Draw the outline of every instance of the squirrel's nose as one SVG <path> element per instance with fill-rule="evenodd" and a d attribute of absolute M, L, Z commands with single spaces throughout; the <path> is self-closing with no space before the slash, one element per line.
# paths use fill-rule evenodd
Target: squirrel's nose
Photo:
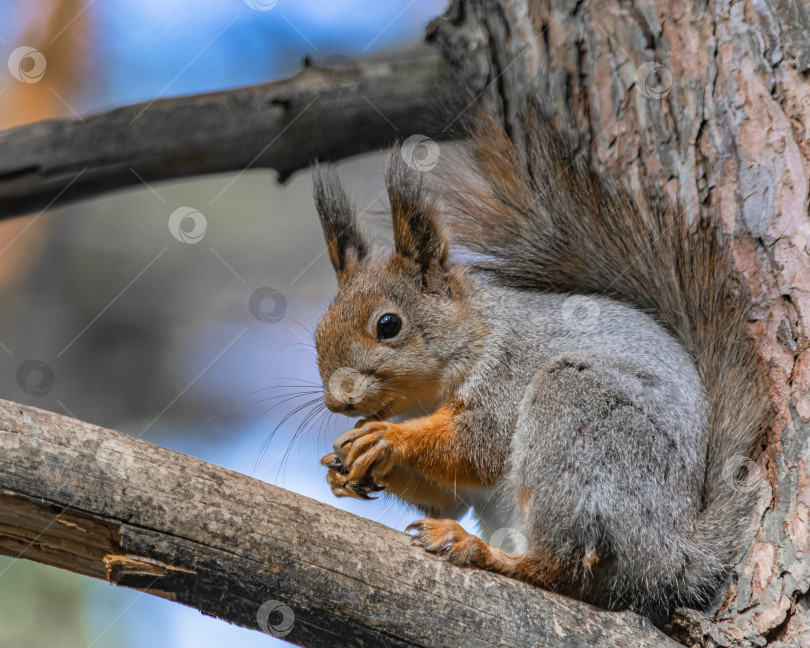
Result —
<path fill-rule="evenodd" d="M 350 412 L 356 410 L 355 405 L 359 404 L 362 399 L 347 397 L 343 394 L 339 392 L 335 392 L 325 389 L 323 396 L 323 402 L 326 407 L 336 413 L 341 414 L 345 412 Z"/>
<path fill-rule="evenodd" d="M 331 393 L 324 393 L 324 403 L 328 409 L 336 413 L 341 413 L 350 412 L 355 410 L 355 404 L 360 401 L 351 398 L 347 399 L 336 398 Z"/>
<path fill-rule="evenodd" d="M 371 382 L 370 378 L 354 368 L 343 367 L 334 371 L 324 385 L 324 404 L 331 410 L 338 413 L 356 410 L 356 405 L 360 405 L 368 393 Z"/>

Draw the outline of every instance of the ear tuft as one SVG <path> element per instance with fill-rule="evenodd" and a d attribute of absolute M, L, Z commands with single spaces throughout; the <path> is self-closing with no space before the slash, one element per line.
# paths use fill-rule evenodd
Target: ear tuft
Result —
<path fill-rule="evenodd" d="M 447 257 L 447 238 L 440 228 L 438 202 L 433 198 L 425 184 L 422 173 L 409 167 L 399 154 L 398 148 L 389 158 L 386 170 L 386 182 L 392 216 L 395 250 L 399 254 L 418 263 L 424 272 L 446 265 Z"/>
<path fill-rule="evenodd" d="M 344 281 L 369 254 L 369 245 L 358 227 L 354 206 L 334 171 L 322 169 L 316 165 L 313 175 L 313 192 L 325 239 L 330 260 L 337 274 L 339 282 Z"/>

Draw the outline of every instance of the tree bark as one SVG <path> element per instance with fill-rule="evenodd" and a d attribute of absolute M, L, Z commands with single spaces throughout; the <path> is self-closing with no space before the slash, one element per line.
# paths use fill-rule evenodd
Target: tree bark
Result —
<path fill-rule="evenodd" d="M 564 0 L 458 0 L 430 28 L 457 77 L 467 79 L 483 104 L 502 119 L 511 135 L 519 142 L 517 115 L 528 93 L 542 97 L 555 112 L 561 126 L 578 132 L 590 145 L 583 152 L 595 168 L 624 180 L 637 190 L 648 182 L 665 187 L 670 196 L 682 204 L 691 219 L 708 218 L 718 221 L 727 233 L 742 282 L 751 290 L 750 332 L 769 371 L 772 398 L 777 414 L 760 467 L 760 499 L 741 546 L 748 548 L 718 604 L 706 612 L 681 610 L 677 618 L 680 640 L 698 646 L 810 646 L 810 567 L 804 558 L 810 547 L 810 476 L 808 470 L 810 419 L 810 364 L 807 357 L 810 277 L 808 203 L 810 111 L 810 9 L 798 0 L 667 2 L 647 0 L 606 0 L 579 2 Z"/>
<path fill-rule="evenodd" d="M 0 553 L 35 560 L 190 605 L 208 614 L 309 647 L 355 646 L 440 647 L 544 646 L 549 648 L 583 646 L 663 648 L 677 645 L 640 617 L 631 613 L 610 613 L 482 570 L 458 568 L 410 544 L 408 535 L 254 479 L 138 439 L 49 412 L 0 400 Z"/>
<path fill-rule="evenodd" d="M 124 107 L 84 118 L 50 120 L 0 132 L 0 219 L 60 205 L 111 190 L 185 176 L 260 168 L 275 168 L 281 181 L 318 160 L 333 160 L 377 150 L 416 133 L 436 138 L 450 134 L 442 131 L 445 122 L 439 112 L 424 109 L 424 97 L 442 97 L 447 106 L 457 106 L 461 99 L 455 93 L 442 60 L 434 50 L 423 47 L 394 57 L 357 63 L 346 57 L 316 65 L 305 61 L 304 69 L 292 78 L 254 86 L 192 96 L 168 98 Z"/>
<path fill-rule="evenodd" d="M 801 0 L 743 0 L 739 2 L 670 3 L 647 0 L 456 0 L 429 32 L 440 45 L 454 78 L 465 80 L 483 105 L 501 119 L 516 142 L 521 140 L 516 117 L 528 93 L 540 96 L 555 110 L 561 127 L 578 132 L 590 145 L 582 151 L 597 170 L 622 178 L 634 190 L 650 183 L 664 187 L 693 220 L 716 219 L 727 234 L 741 278 L 750 293 L 750 333 L 768 369 L 776 421 L 769 434 L 760 467 L 759 501 L 741 545 L 747 548 L 717 605 L 706 611 L 680 610 L 675 635 L 686 644 L 705 647 L 810 646 L 810 570 L 803 556 L 810 550 L 810 447 L 810 367 L 805 313 L 810 314 L 808 175 L 810 171 L 810 19 Z M 129 127 L 138 107 L 103 136 L 86 139 L 92 128 L 69 122 L 46 123 L 0 135 L 0 213 L 7 215 L 46 205 L 64 189 L 57 203 L 137 182 L 130 165 L 147 181 L 245 166 L 274 137 L 289 138 L 292 161 L 263 153 L 254 164 L 276 166 L 284 176 L 314 157 L 353 154 L 391 142 L 396 132 L 389 126 L 373 129 L 359 145 L 352 141 L 362 131 L 354 120 L 376 115 L 357 88 L 312 92 L 306 70 L 290 100 L 274 105 L 275 87 L 263 99 L 244 91 L 198 97 L 212 116 L 194 120 L 198 106 L 182 112 L 188 98 L 157 102 Z M 330 615 L 317 606 L 314 579 L 298 594 L 293 578 L 277 575 L 266 582 L 244 566 L 295 565 L 280 558 L 314 540 L 281 523 L 282 542 L 265 546 L 252 534 L 256 525 L 226 519 L 245 536 L 210 540 L 214 522 L 200 521 L 201 543 L 186 538 L 175 545 L 155 540 L 154 554 L 141 534 L 146 499 L 126 500 L 132 508 L 118 507 L 118 537 L 98 520 L 112 511 L 103 491 L 81 493 L 100 502 L 91 518 L 118 544 L 116 551 L 179 567 L 159 590 L 188 603 L 186 568 L 206 574 L 206 584 L 226 582 L 212 557 L 210 574 L 192 558 L 202 544 L 240 559 L 247 601 L 266 585 L 279 600 L 297 601 L 316 623 L 343 623 L 356 630 L 369 620 L 379 632 L 399 632 L 396 614 L 385 618 L 346 611 L 356 596 L 360 610 L 390 589 L 372 595 L 355 559 L 334 584 L 362 583 Z M 489 598 L 506 586 L 503 579 L 465 570 L 463 583 L 452 568 L 409 552 L 399 534 L 335 512 L 332 519 L 364 538 L 328 546 L 350 556 L 376 542 L 397 550 L 376 558 L 383 565 L 429 565 L 427 573 L 472 597 L 485 590 Z M 553 631 L 557 627 L 541 604 L 561 599 L 509 582 L 519 596 L 497 600 L 497 617 L 463 616 L 472 627 L 512 628 L 537 617 Z M 437 84 L 405 85 L 387 79 L 378 96 L 393 96 L 387 106 L 404 120 L 398 130 L 440 136 L 429 114 L 414 108 Z M 266 508 L 278 497 L 289 516 L 303 502 L 216 468 L 219 483 L 234 498 L 242 487 Z M 36 520 L 49 511 L 52 520 L 75 500 L 60 501 L 58 489 L 46 496 L 31 482 L 28 501 L 18 484 L 4 491 Z M 342 115 L 288 110 L 307 106 L 300 97 L 328 97 L 355 107 Z M 151 483 L 172 505 L 149 499 L 158 519 L 173 521 L 185 502 Z M 107 470 L 98 479 L 121 498 L 137 493 Z M 559 617 L 566 635 L 553 640 L 592 643 L 576 630 L 575 617 Z M 84 573 L 107 577 L 117 571 L 78 559 Z M 599 645 L 645 645 L 639 642 L 605 633 Z M 36 541 L 29 550 L 36 559 L 48 559 L 55 551 Z M 206 493 L 206 471 L 194 463 L 195 485 Z M 82 462 L 65 470 L 83 470 L 92 479 L 100 466 Z M 447 625 L 469 609 L 455 602 Z M 160 137 L 177 129 L 181 136 L 161 147 Z M 12 144 L 24 161 L 11 163 L 6 152 Z M 250 503 L 243 494 L 236 510 L 246 516 Z M 324 579 L 338 572 L 315 562 Z M 432 618 L 440 614 L 437 599 L 429 602 Z M 453 120 L 459 112 L 437 118 L 442 126 Z M 142 133 L 149 133 L 149 147 L 138 146 Z M 566 600 L 565 609 L 581 610 L 580 604 Z M 184 496 L 193 497 L 191 489 L 176 482 Z M 401 631 L 403 638 L 416 630 L 412 624 Z M 151 114 L 150 128 L 137 122 Z M 28 447 L 35 465 L 39 449 Z M 230 122 L 231 108 L 241 116 Z"/>

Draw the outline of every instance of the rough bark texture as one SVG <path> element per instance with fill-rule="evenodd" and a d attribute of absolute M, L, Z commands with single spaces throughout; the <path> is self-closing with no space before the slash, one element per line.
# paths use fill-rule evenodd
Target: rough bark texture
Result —
<path fill-rule="evenodd" d="M 82 119 L 49 120 L 0 132 L 0 218 L 35 211 L 115 189 L 179 177 L 262 167 L 276 169 L 281 180 L 317 160 L 340 159 L 386 147 L 417 132 L 435 138 L 443 135 L 444 122 L 438 113 L 424 110 L 425 97 L 445 96 L 449 105 L 454 105 L 453 88 L 440 56 L 426 47 L 391 58 L 357 63 L 345 57 L 322 65 L 305 64 L 304 70 L 292 78 L 255 86 L 193 96 L 185 96 L 126 106 Z"/>
<path fill-rule="evenodd" d="M 662 648 L 677 645 L 639 616 L 629 613 L 610 613 L 480 570 L 459 568 L 410 545 L 408 535 L 248 477 L 141 440 L 49 412 L 0 400 L 0 553 L 31 559 L 165 597 L 246 627 L 261 628 L 303 646 L 405 646 L 444 647 L 539 646 L 557 648 L 583 646 Z"/>
<path fill-rule="evenodd" d="M 760 465 L 759 502 L 742 546 L 747 548 L 719 604 L 705 613 L 680 611 L 680 639 L 699 646 L 810 646 L 810 569 L 804 555 L 810 548 L 810 485 L 808 436 L 810 419 L 810 360 L 806 352 L 810 309 L 810 261 L 808 257 L 808 174 L 810 170 L 810 9 L 798 0 L 762 0 L 691 2 L 612 0 L 577 2 L 565 0 L 458 0 L 430 29 L 458 76 L 470 82 L 484 104 L 502 118 L 513 137 L 520 141 L 516 117 L 527 93 L 537 93 L 556 111 L 560 124 L 581 134 L 590 145 L 583 153 L 596 168 L 621 178 L 636 189 L 646 183 L 656 183 L 684 205 L 691 219 L 716 218 L 728 234 L 742 279 L 751 292 L 750 330 L 769 372 L 777 418 Z"/>
<path fill-rule="evenodd" d="M 463 78 L 520 142 L 517 114 L 527 93 L 541 95 L 556 111 L 561 125 L 579 133 L 591 145 L 582 151 L 596 168 L 617 176 L 636 189 L 649 182 L 664 186 L 693 219 L 716 218 L 728 234 L 741 279 L 751 293 L 750 332 L 768 369 L 776 418 L 760 464 L 759 501 L 742 544 L 746 549 L 727 588 L 712 610 L 679 612 L 678 637 L 687 644 L 706 646 L 810 646 L 810 570 L 804 556 L 810 548 L 810 447 L 810 364 L 805 314 L 810 316 L 808 181 L 810 170 L 810 24 L 808 7 L 799 0 L 679 2 L 632 0 L 458 0 L 430 28 L 457 78 Z M 320 646 L 333 623 L 355 641 L 375 636 L 433 645 L 646 645 L 651 631 L 627 615 L 607 615 L 490 575 L 453 569 L 408 548 L 403 535 L 197 461 L 56 417 L 69 435 L 47 436 L 42 412 L 4 405 L 0 467 L 3 510 L 0 541 L 7 552 L 21 549 L 42 531 L 24 555 L 169 596 L 251 626 L 259 602 L 275 598 L 302 612 L 294 640 Z M 374 88 L 373 103 L 407 136 L 412 131 L 432 135 L 435 116 L 415 108 L 438 85 L 417 79 L 403 83 L 382 71 L 379 85 L 342 87 L 307 69 L 301 77 L 275 86 L 157 102 L 130 124 L 142 107 L 124 108 L 82 123 L 48 122 L 0 135 L 0 217 L 95 193 L 138 182 L 130 167 L 147 180 L 240 168 L 279 137 L 253 164 L 276 167 L 283 176 L 315 157 L 338 157 L 385 145 L 399 134 L 363 99 Z M 234 601 L 220 593 L 227 582 L 242 588 Z M 538 634 L 518 643 L 516 633 L 528 625 Z M 418 626 L 426 606 L 435 624 Z M 111 437 L 110 459 L 96 458 Z M 580 626 L 575 615 L 593 614 Z M 373 547 L 361 559 L 357 547 Z"/>

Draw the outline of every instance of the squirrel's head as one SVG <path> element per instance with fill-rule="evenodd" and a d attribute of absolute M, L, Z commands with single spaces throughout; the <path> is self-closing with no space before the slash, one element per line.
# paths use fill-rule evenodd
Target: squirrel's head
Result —
<path fill-rule="evenodd" d="M 407 167 L 397 154 L 390 158 L 385 175 L 393 222 L 394 250 L 375 255 L 358 227 L 354 207 L 335 176 L 317 171 L 314 177 L 314 195 L 325 236 L 328 253 L 338 278 L 338 291 L 317 326 L 315 339 L 326 407 L 349 416 L 385 418 L 413 410 L 422 414 L 431 411 L 451 386 L 461 378 L 469 357 L 481 336 L 481 328 L 467 306 L 468 281 L 462 269 L 451 264 L 448 258 L 448 241 L 439 224 L 437 203 L 429 196 L 420 173 Z"/>

